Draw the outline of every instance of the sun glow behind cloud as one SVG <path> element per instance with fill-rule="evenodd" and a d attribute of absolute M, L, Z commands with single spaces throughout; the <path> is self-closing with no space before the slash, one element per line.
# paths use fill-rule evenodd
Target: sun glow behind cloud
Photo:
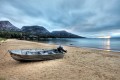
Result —
<path fill-rule="evenodd" d="M 111 38 L 111 36 L 100 36 L 97 38 Z"/>

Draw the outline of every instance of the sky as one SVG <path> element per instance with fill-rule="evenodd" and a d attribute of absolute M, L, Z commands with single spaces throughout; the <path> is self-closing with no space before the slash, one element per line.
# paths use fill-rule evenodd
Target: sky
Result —
<path fill-rule="evenodd" d="M 111 36 L 120 36 L 120 0 L 0 0 L 0 20 L 8 20 L 17 27 L 21 28 L 23 26 L 38 25 L 43 26 L 50 31 L 59 30 L 65 30 L 82 36 L 89 37 Z"/>

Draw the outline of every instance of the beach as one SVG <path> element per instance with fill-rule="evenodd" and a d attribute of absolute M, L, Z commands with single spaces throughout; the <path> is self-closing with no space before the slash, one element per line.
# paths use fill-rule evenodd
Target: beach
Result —
<path fill-rule="evenodd" d="M 19 62 L 12 59 L 9 53 L 7 53 L 8 50 L 17 49 L 40 49 L 38 48 L 47 49 L 52 49 L 58 47 L 58 45 L 56 45 L 44 43 L 20 40 L 13 39 L 9 39 L 4 42 L 1 42 L 0 49 L 0 80 L 120 80 L 120 52 L 116 52 L 101 50 L 86 48 L 82 48 L 66 46 L 63 46 L 66 51 L 67 49 L 67 52 L 63 58 L 61 59 L 49 60 L 45 61 L 29 62 Z M 4 55 L 4 59 L 3 57 Z"/>

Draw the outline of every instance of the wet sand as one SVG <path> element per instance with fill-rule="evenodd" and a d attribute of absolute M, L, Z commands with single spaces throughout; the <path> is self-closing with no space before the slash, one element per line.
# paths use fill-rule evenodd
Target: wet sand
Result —
<path fill-rule="evenodd" d="M 64 48 L 68 51 L 65 55 L 63 59 L 59 59 L 46 61 L 28 62 L 19 62 L 14 60 L 10 57 L 9 53 L 2 59 L 0 61 L 0 80 L 120 80 L 120 52 L 112 52 L 108 51 L 100 50 L 85 48 L 80 48 L 64 46 Z M 8 51 L 6 50 L 17 49 L 42 48 L 46 48 L 50 49 L 55 48 L 59 45 L 53 45 L 42 43 L 33 42 L 20 40 L 10 39 L 9 39 L 6 41 L 1 43 L 0 48 L 0 58 L 4 57 L 2 56 Z"/>

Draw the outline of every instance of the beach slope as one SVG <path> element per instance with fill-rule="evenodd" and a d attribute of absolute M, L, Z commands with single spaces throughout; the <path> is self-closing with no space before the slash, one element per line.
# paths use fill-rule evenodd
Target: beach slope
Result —
<path fill-rule="evenodd" d="M 0 80 L 119 80 L 120 78 L 120 52 L 115 52 L 100 50 L 85 48 L 80 48 L 64 46 L 64 50 L 65 48 L 68 52 L 65 55 L 63 59 L 50 60 L 46 61 L 28 62 L 19 62 L 12 59 L 9 53 L 7 53 L 8 50 L 15 49 L 26 49 L 33 48 L 31 49 L 41 48 L 50 49 L 55 48 L 59 45 L 54 45 L 42 43 L 27 41 L 21 40 L 9 39 L 4 42 L 0 43 L 1 44 L 0 47 Z M 3 58 L 4 54 L 6 56 Z"/>

